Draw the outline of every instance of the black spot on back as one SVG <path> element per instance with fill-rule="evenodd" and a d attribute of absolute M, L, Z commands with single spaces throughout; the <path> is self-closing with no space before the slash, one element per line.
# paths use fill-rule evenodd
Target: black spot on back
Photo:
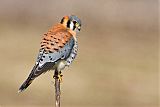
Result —
<path fill-rule="evenodd" d="M 48 40 L 45 38 L 43 38 L 43 40 Z"/>
<path fill-rule="evenodd" d="M 63 46 L 58 46 L 61 48 L 63 48 Z"/>
<path fill-rule="evenodd" d="M 51 48 L 47 47 L 45 48 L 49 49 Z"/>
<path fill-rule="evenodd" d="M 58 51 L 57 47 L 56 49 L 55 47 L 54 50 Z"/>
<path fill-rule="evenodd" d="M 49 53 L 53 53 L 53 52 L 49 50 Z"/>

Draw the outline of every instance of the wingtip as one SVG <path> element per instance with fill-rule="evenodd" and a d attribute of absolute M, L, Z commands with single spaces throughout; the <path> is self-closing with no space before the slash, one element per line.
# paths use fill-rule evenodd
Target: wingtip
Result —
<path fill-rule="evenodd" d="M 18 93 L 21 93 L 22 91 L 23 90 L 18 90 Z"/>
<path fill-rule="evenodd" d="M 21 90 L 23 89 L 19 89 L 18 92 L 19 93 L 23 92 L 24 90 L 25 89 Z"/>

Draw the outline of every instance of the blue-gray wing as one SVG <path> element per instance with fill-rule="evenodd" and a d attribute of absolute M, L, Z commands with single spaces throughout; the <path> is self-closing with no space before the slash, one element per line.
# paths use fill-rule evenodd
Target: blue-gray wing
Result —
<path fill-rule="evenodd" d="M 64 59 L 68 58 L 71 52 L 75 42 L 74 43 L 74 39 L 72 36 L 69 41 L 65 44 L 63 48 L 59 49 L 59 50 L 52 53 L 45 53 L 45 50 L 40 50 L 37 60 L 36 65 L 38 65 L 36 68 L 35 72 L 34 70 L 35 74 L 40 75 L 40 74 L 49 70 L 52 69 L 52 68 L 58 60 L 63 59 Z"/>

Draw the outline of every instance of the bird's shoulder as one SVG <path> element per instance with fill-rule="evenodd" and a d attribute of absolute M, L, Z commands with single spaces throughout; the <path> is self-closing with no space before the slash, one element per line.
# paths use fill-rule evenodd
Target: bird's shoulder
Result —
<path fill-rule="evenodd" d="M 51 53 L 59 50 L 65 46 L 65 45 L 73 36 L 67 29 L 66 27 L 61 24 L 56 24 L 58 25 L 53 26 L 48 32 L 43 35 L 41 45 L 41 49 L 43 49 L 47 52 L 51 52 Z"/>

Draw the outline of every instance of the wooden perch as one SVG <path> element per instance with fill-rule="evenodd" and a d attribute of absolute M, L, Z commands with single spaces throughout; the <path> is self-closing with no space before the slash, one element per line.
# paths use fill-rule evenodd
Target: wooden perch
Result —
<path fill-rule="evenodd" d="M 60 88 L 60 80 L 58 76 L 58 71 L 56 69 L 55 71 L 54 77 L 55 81 L 55 107 L 60 107 L 60 93 L 61 95 Z"/>

